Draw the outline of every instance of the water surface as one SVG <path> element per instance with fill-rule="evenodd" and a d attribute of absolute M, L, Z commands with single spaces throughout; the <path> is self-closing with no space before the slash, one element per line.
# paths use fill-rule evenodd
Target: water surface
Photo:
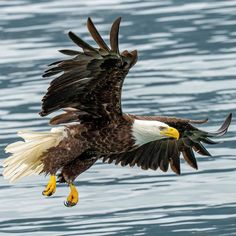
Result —
<path fill-rule="evenodd" d="M 48 64 L 63 57 L 56 50 L 67 48 L 76 49 L 65 34 L 71 29 L 92 44 L 85 25 L 88 16 L 92 17 L 107 41 L 109 28 L 115 17 L 122 16 L 120 36 L 120 49 L 139 50 L 139 61 L 129 74 L 123 90 L 123 108 L 125 112 L 151 115 L 158 114 L 199 119 L 210 117 L 210 122 L 203 127 L 211 131 L 218 127 L 228 112 L 236 110 L 236 1 L 199 1 L 149 0 L 145 1 L 135 0 L 62 1 L 2 0 L 0 4 L 0 133 L 0 159 L 7 157 L 2 150 L 7 144 L 16 140 L 16 132 L 21 129 L 48 130 L 48 118 L 39 118 L 40 101 L 50 81 L 40 77 Z M 235 144 L 236 138 L 236 126 L 233 122 L 228 134 L 220 140 L 225 142 L 213 147 L 208 147 L 214 158 L 199 157 L 199 171 L 193 170 L 182 161 L 182 176 L 176 176 L 170 172 L 164 173 L 151 171 L 142 171 L 137 168 L 124 168 L 99 162 L 79 178 L 77 182 L 80 193 L 80 204 L 72 209 L 65 208 L 63 203 L 69 191 L 66 185 L 59 186 L 54 198 L 44 198 L 41 193 L 47 181 L 43 176 L 27 178 L 14 185 L 9 184 L 0 175 L 0 235 L 149 235 L 236 235 L 236 192 L 235 188 L 236 168 Z"/>

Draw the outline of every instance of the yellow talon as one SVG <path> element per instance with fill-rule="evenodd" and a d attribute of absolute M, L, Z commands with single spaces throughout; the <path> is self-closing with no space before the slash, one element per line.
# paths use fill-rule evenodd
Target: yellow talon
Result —
<path fill-rule="evenodd" d="M 43 192 L 41 193 L 46 196 L 50 196 L 54 194 L 56 190 L 56 177 L 55 175 L 51 175 L 50 178 L 49 182 L 48 182 L 47 186 Z"/>
<path fill-rule="evenodd" d="M 71 191 L 67 198 L 67 201 L 63 204 L 67 207 L 71 207 L 74 206 L 78 203 L 79 197 L 78 191 L 77 191 L 76 187 L 72 184 L 69 185 Z"/>

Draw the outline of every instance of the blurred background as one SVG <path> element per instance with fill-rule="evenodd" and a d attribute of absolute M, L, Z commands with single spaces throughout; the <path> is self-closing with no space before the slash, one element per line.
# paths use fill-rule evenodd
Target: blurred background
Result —
<path fill-rule="evenodd" d="M 80 0 L 76 1 L 56 0 L 47 1 L 41 0 L 0 0 L 0 159 L 5 159 L 4 148 L 7 144 L 17 140 L 16 132 L 23 129 L 38 130 L 48 130 L 48 118 L 40 118 L 38 114 L 40 110 L 40 101 L 50 81 L 41 77 L 48 64 L 63 57 L 57 50 L 62 49 L 77 49 L 68 38 L 66 33 L 71 30 L 94 45 L 86 29 L 87 16 L 91 16 L 103 36 L 107 40 L 111 24 L 116 17 L 122 16 L 120 35 L 120 48 L 130 50 L 137 49 L 139 53 L 139 61 L 129 74 L 123 89 L 123 111 L 131 113 L 151 115 L 157 114 L 200 119 L 210 117 L 210 122 L 202 127 L 208 130 L 216 130 L 229 112 L 236 112 L 236 1 L 154 0 Z M 158 171 L 142 171 L 137 168 L 124 168 L 99 162 L 85 173 L 81 175 L 77 181 L 80 197 L 79 205 L 71 209 L 64 207 L 63 203 L 69 191 L 66 185 L 58 186 L 57 192 L 53 198 L 44 198 L 41 193 L 48 180 L 44 176 L 27 178 L 13 185 L 3 179 L 0 166 L 0 235 L 159 235 L 236 235 L 236 192 L 235 188 L 236 168 L 236 126 L 234 121 L 227 135 L 221 139 L 222 144 L 208 147 L 214 158 L 199 157 L 199 171 L 193 170 L 182 161 L 182 176 L 175 176 L 172 172 L 162 173 Z"/>

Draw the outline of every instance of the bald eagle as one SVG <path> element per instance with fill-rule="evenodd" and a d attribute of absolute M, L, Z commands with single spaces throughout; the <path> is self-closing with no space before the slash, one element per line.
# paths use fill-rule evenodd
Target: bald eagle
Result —
<path fill-rule="evenodd" d="M 176 174 L 180 175 L 180 155 L 182 154 L 186 162 L 193 168 L 198 168 L 194 152 L 204 156 L 211 156 L 202 144 L 216 144 L 211 138 L 219 137 L 226 133 L 231 121 L 232 114 L 228 115 L 220 128 L 215 132 L 202 131 L 193 125 L 206 123 L 207 120 L 182 119 L 173 117 L 155 116 L 142 116 L 123 113 L 121 103 L 121 93 L 124 80 L 129 71 L 137 61 L 137 50 L 119 52 L 118 37 L 121 18 L 116 19 L 112 25 L 110 32 L 110 48 L 104 41 L 89 17 L 87 23 L 88 30 L 97 44 L 98 48 L 91 46 L 73 33 L 69 31 L 69 37 L 82 51 L 70 50 L 60 50 L 60 52 L 70 57 L 70 58 L 52 63 L 42 77 L 54 77 L 42 101 L 42 108 L 40 115 L 45 116 L 63 108 L 63 113 L 56 116 L 50 120 L 50 125 L 64 125 L 52 129 L 48 132 L 40 132 L 22 131 L 17 134 L 24 140 L 7 145 L 5 151 L 11 154 L 3 163 L 4 169 L 3 175 L 11 182 L 32 174 L 50 174 L 50 179 L 42 195 L 51 196 L 56 190 L 56 182 L 66 182 L 70 188 L 70 192 L 64 204 L 68 207 L 76 205 L 78 201 L 78 192 L 74 184 L 75 179 L 100 159 L 104 162 L 119 164 L 123 166 L 137 166 L 144 170 L 150 169 L 155 170 L 159 169 L 165 172 L 170 167 Z"/>

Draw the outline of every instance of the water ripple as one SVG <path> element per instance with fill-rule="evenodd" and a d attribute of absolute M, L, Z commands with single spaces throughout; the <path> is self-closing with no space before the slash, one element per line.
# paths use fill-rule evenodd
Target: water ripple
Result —
<path fill-rule="evenodd" d="M 7 144 L 17 139 L 15 133 L 21 129 L 48 130 L 48 118 L 39 118 L 40 101 L 50 81 L 40 77 L 48 64 L 63 57 L 56 50 L 64 48 L 75 48 L 66 35 L 69 30 L 73 30 L 89 42 L 93 43 L 85 27 L 87 17 L 92 16 L 105 39 L 108 40 L 108 30 L 112 21 L 118 16 L 122 16 L 122 25 L 120 33 L 121 49 L 139 49 L 139 61 L 131 71 L 125 83 L 123 94 L 123 107 L 126 112 L 142 114 L 159 114 L 200 119 L 210 117 L 210 123 L 204 126 L 208 130 L 216 130 L 228 112 L 236 110 L 236 46 L 236 29 L 236 1 L 190 1 L 114 0 L 49 1 L 1 0 L 0 4 L 1 12 L 0 31 L 0 65 L 1 69 L 0 80 L 0 158 L 6 158 L 3 149 Z M 221 139 L 222 143 L 214 147 L 208 147 L 214 158 L 199 157 L 199 171 L 194 171 L 181 160 L 182 176 L 176 176 L 170 171 L 163 173 L 151 171 L 141 171 L 137 168 L 123 168 L 98 162 L 95 166 L 82 175 L 78 180 L 80 195 L 80 204 L 74 209 L 66 209 L 62 203 L 68 193 L 68 188 L 64 185 L 59 186 L 55 197 L 45 199 L 40 195 L 46 181 L 43 177 L 32 177 L 13 185 L 8 184 L 0 174 L 1 203 L 0 226 L 0 235 L 23 235 L 148 235 L 190 235 L 235 235 L 236 204 L 235 200 L 236 194 L 234 189 L 236 173 L 235 141 L 236 127 L 234 122 L 230 128 L 228 136 Z"/>

